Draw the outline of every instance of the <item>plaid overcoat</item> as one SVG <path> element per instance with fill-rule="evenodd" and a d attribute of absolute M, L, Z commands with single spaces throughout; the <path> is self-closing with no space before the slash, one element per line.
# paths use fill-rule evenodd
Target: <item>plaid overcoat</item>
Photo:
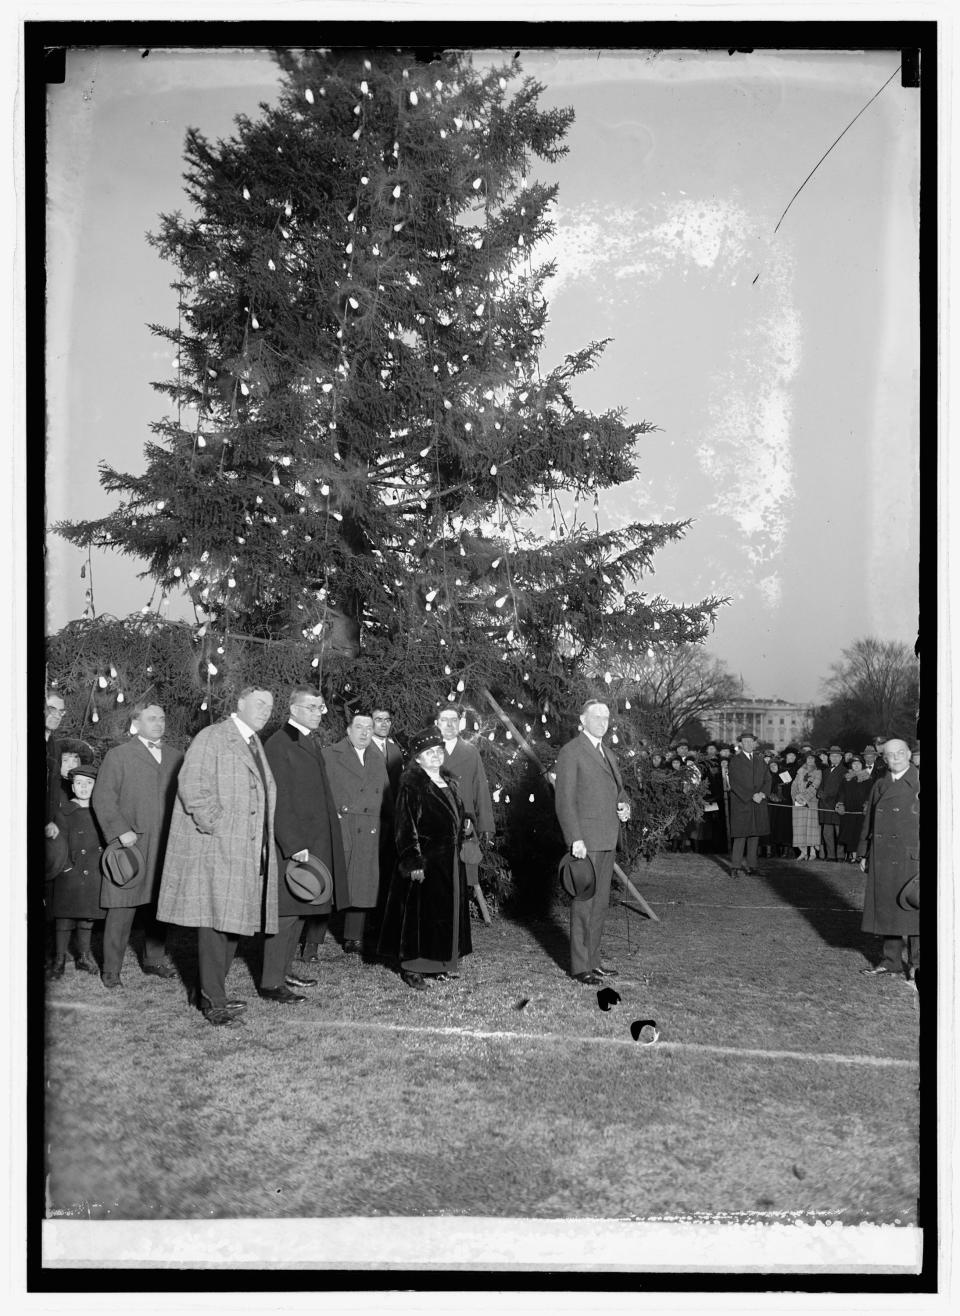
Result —
<path fill-rule="evenodd" d="M 277 932 L 277 862 L 273 836 L 276 789 L 270 766 L 260 746 L 267 784 L 266 795 L 255 760 L 235 721 L 230 718 L 200 731 L 187 750 L 180 774 L 163 870 L 157 914 L 159 920 L 187 927 L 206 927 L 241 935 Z M 265 892 L 260 860 L 266 824 L 268 838 Z"/>

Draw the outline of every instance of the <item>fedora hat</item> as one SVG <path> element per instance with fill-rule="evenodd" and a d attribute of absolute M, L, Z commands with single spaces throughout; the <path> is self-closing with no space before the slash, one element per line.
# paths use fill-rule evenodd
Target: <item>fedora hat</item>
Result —
<path fill-rule="evenodd" d="M 288 859 L 284 878 L 290 891 L 297 899 L 312 903 L 325 903 L 332 898 L 334 886 L 332 874 L 326 864 L 311 852 L 305 860 L 300 861 Z"/>
<path fill-rule="evenodd" d="M 136 844 L 129 847 L 122 846 L 119 839 L 114 839 L 106 846 L 101 859 L 101 868 L 104 874 L 117 885 L 123 886 L 136 879 L 143 873 L 145 866 L 144 856 Z"/>
<path fill-rule="evenodd" d="M 69 852 L 66 838 L 61 830 L 55 838 L 45 838 L 45 878 L 50 879 L 60 874 L 70 864 Z"/>
<path fill-rule="evenodd" d="M 915 875 L 902 887 L 897 896 L 897 903 L 900 908 L 906 910 L 919 910 L 919 875 Z"/>
<path fill-rule="evenodd" d="M 593 864 L 589 857 L 578 859 L 568 852 L 561 859 L 559 867 L 559 876 L 564 889 L 572 898 L 581 900 L 591 898 L 596 892 L 596 877 Z"/>

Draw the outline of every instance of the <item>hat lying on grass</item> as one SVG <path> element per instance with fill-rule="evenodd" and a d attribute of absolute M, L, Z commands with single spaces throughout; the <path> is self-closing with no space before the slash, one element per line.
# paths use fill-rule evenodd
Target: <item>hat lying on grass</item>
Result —
<path fill-rule="evenodd" d="M 123 846 L 118 839 L 114 839 L 106 846 L 101 859 L 101 868 L 105 875 L 117 885 L 123 886 L 134 880 L 144 872 L 146 860 L 136 844 L 128 847 Z"/>
<path fill-rule="evenodd" d="M 589 857 L 581 859 L 576 858 L 570 853 L 566 853 L 560 861 L 559 874 L 562 885 L 569 895 L 575 899 L 589 899 L 596 893 L 596 877 L 593 864 Z"/>
<path fill-rule="evenodd" d="M 331 899 L 333 892 L 333 877 L 325 863 L 311 852 L 305 861 L 290 859 L 287 863 L 285 877 L 288 888 L 297 899 L 312 903 L 325 903 Z"/>

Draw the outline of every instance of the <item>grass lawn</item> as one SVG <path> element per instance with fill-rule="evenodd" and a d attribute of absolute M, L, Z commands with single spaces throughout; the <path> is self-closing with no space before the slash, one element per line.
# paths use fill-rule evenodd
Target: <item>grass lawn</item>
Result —
<path fill-rule="evenodd" d="M 47 1201 L 50 1215 L 97 1219 L 448 1215 L 781 1220 L 794 1212 L 849 1223 L 917 1223 L 918 997 L 905 981 L 861 977 L 877 943 L 859 933 L 864 876 L 853 866 L 762 861 L 762 875 L 733 881 L 711 856 L 666 855 L 634 877 L 661 923 L 612 905 L 604 941 L 604 962 L 618 965 L 620 1002 L 603 1012 L 596 994 L 566 976 L 566 908 L 536 922 L 473 923 L 475 953 L 463 962 L 461 979 L 413 993 L 386 964 L 362 962 L 327 943 L 308 1001 L 288 1008 L 259 1000 L 255 992 L 256 944 L 243 942 L 228 988 L 251 1003 L 242 1029 L 212 1029 L 185 1000 L 196 967 L 192 934 L 173 929 L 169 948 L 185 982 L 145 977 L 129 951 L 122 990 L 109 994 L 96 979 L 71 973 L 49 987 L 47 1005 Z M 634 1043 L 628 1027 L 636 1019 L 655 1019 L 661 1039 L 652 1045 Z"/>

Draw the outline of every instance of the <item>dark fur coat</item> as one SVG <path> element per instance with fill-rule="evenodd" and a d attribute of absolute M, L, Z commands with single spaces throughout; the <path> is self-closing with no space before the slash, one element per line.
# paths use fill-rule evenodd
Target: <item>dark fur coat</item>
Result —
<path fill-rule="evenodd" d="M 465 813 L 453 774 L 442 767 L 440 771 L 448 785 L 446 789 L 437 786 L 415 761 L 403 773 L 395 809 L 395 830 L 397 860 L 389 890 L 380 937 L 380 953 L 404 961 L 422 957 L 442 961 L 450 958 L 455 946 L 460 957 L 472 951 L 466 875 L 459 853 L 464 834 Z M 422 882 L 414 882 L 409 875 L 419 868 L 426 874 Z M 458 926 L 454 930 L 455 908 Z"/>

